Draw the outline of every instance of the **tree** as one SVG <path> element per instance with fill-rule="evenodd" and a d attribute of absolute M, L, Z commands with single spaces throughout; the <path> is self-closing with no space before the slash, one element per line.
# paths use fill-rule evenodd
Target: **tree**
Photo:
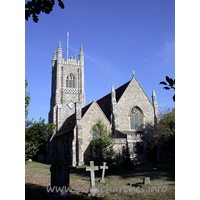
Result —
<path fill-rule="evenodd" d="M 160 118 L 160 122 L 154 126 L 149 124 L 148 126 L 147 124 L 145 130 L 147 134 L 147 151 L 151 160 L 155 161 L 158 147 L 162 147 L 160 148 L 165 149 L 168 151 L 175 151 L 175 109 L 173 109 L 167 113 L 163 114 L 161 120 Z"/>
<path fill-rule="evenodd" d="M 48 14 L 52 11 L 53 7 L 55 4 L 55 0 L 31 0 L 33 1 L 28 1 L 25 5 L 25 18 L 27 21 L 32 14 L 33 21 L 36 23 L 37 23 L 39 19 L 38 20 L 38 15 L 39 15 L 41 11 L 47 14 Z M 58 4 L 62 10 L 63 8 L 64 10 L 64 2 L 63 4 L 62 0 L 58 0 Z"/>
<path fill-rule="evenodd" d="M 29 121 L 26 123 L 25 134 L 25 159 L 33 158 L 35 156 L 39 154 L 46 154 L 47 150 L 47 138 L 52 134 L 56 127 L 57 126 L 52 123 L 49 123 L 45 124 L 45 119 L 40 118 L 38 122 L 34 121 L 36 122 Z"/>
<path fill-rule="evenodd" d="M 167 75 L 166 78 L 166 83 L 165 81 L 161 81 L 159 84 L 167 85 L 168 86 L 163 87 L 163 89 L 168 90 L 173 89 L 175 92 L 175 79 L 169 78 Z M 175 101 L 175 95 L 174 93 L 173 98 L 172 96 L 174 103 Z"/>
<path fill-rule="evenodd" d="M 107 127 L 100 118 L 94 126 L 92 126 L 93 136 L 93 140 L 91 141 L 91 145 L 92 145 L 95 152 L 97 156 L 96 157 L 96 163 L 98 164 L 102 164 L 102 162 L 107 162 L 108 165 L 112 164 L 113 160 L 113 157 L 115 153 L 113 149 L 113 140 L 114 138 L 111 132 L 112 131 L 108 131 Z"/>
<path fill-rule="evenodd" d="M 28 90 L 26 90 L 28 86 L 28 82 L 26 77 L 25 82 L 25 118 L 26 120 L 29 112 L 28 109 L 28 107 L 30 103 L 30 93 L 26 91 Z"/>

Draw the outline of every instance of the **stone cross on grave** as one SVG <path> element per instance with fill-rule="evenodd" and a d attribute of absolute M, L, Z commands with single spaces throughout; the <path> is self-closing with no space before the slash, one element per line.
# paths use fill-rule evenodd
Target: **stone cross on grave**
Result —
<path fill-rule="evenodd" d="M 100 182 L 105 183 L 104 177 L 105 175 L 105 169 L 108 169 L 108 166 L 106 166 L 106 162 L 103 162 L 103 166 L 100 166 L 100 169 L 102 169 L 102 180 L 101 178 Z"/>
<path fill-rule="evenodd" d="M 94 196 L 99 195 L 99 191 L 98 188 L 95 187 L 95 172 L 93 171 L 99 170 L 99 167 L 98 166 L 94 166 L 94 161 L 90 161 L 90 167 L 86 167 L 86 171 L 90 171 L 90 183 L 91 187 L 88 194 L 90 196 Z"/>

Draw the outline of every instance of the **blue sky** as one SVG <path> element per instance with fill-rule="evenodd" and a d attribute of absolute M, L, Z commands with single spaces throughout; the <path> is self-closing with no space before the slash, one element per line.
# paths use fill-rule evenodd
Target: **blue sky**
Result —
<path fill-rule="evenodd" d="M 131 79 L 133 69 L 137 79 L 151 101 L 152 89 L 154 87 L 157 97 L 159 107 L 174 107 L 175 103 L 172 101 L 173 91 L 169 91 L 163 90 L 163 86 L 158 83 L 164 80 L 166 75 L 175 79 L 175 0 L 83 0 L 63 0 L 66 8 L 61 10 L 59 6 L 55 5 L 52 12 L 49 14 L 40 13 L 38 23 L 34 23 L 32 18 L 25 22 L 25 75 L 28 79 L 28 91 L 31 95 L 31 99 L 28 118 L 37 120 L 41 117 L 48 121 L 48 114 L 50 107 L 51 83 L 51 62 L 53 55 L 53 51 L 57 50 L 59 39 L 61 41 L 63 56 L 66 60 L 67 35 L 66 34 L 69 30 L 69 56 L 72 56 L 71 52 L 78 54 L 81 45 L 82 43 L 85 56 L 85 86 L 86 104 L 91 100 L 97 100 L 107 94 L 111 91 L 111 85 L 113 82 L 116 89 Z"/>

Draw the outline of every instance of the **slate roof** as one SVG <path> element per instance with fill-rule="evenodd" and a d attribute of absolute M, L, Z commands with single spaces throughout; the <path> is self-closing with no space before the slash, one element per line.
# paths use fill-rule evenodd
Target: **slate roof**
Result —
<path fill-rule="evenodd" d="M 58 132 L 56 133 L 54 137 L 58 137 L 59 136 L 70 132 L 73 131 L 74 128 L 76 124 L 76 118 L 75 113 L 73 114 L 67 118 L 63 124 L 60 128 Z M 92 103 L 91 103 L 86 106 L 82 108 L 82 117 L 83 117 L 87 110 L 88 110 Z"/>
<path fill-rule="evenodd" d="M 67 118 L 59 130 L 55 135 L 54 137 L 57 137 L 62 135 L 68 133 L 72 132 L 76 124 L 76 118 L 75 113 L 73 114 Z M 110 121 L 111 111 L 111 93 L 109 93 L 109 94 L 98 100 L 97 102 L 100 107 L 109 121 Z M 116 101 L 118 102 L 122 95 L 126 89 L 130 82 L 130 81 L 120 87 L 115 90 L 116 94 Z M 91 103 L 86 106 L 82 108 L 82 118 L 84 115 L 87 111 L 91 105 L 93 103 Z"/>
<path fill-rule="evenodd" d="M 98 100 L 97 102 L 100 107 L 110 122 L 111 110 L 111 93 L 109 93 L 109 94 Z M 115 90 L 116 94 L 116 101 L 118 102 L 122 95 L 126 89 L 130 82 L 130 81 L 126 83 L 120 87 Z"/>

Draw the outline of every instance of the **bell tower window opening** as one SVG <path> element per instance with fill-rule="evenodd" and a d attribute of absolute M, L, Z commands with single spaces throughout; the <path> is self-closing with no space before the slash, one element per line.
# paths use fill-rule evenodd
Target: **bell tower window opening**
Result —
<path fill-rule="evenodd" d="M 131 130 L 135 130 L 136 131 L 142 129 L 143 125 L 143 116 L 142 112 L 138 107 L 134 107 L 131 111 L 130 120 L 130 126 Z"/>
<path fill-rule="evenodd" d="M 75 88 L 75 78 L 73 74 L 69 74 L 66 79 L 66 87 L 71 88 Z"/>

